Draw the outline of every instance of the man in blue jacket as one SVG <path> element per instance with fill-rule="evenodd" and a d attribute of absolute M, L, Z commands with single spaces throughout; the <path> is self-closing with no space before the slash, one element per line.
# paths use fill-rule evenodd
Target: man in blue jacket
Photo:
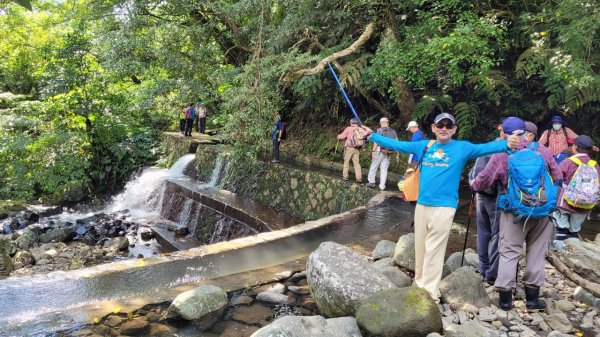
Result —
<path fill-rule="evenodd" d="M 483 144 L 474 144 L 467 141 L 451 140 L 457 129 L 455 117 L 448 113 L 442 113 L 437 115 L 432 126 L 432 130 L 436 137 L 436 141 L 430 148 L 426 149 L 429 141 L 407 142 L 390 139 L 374 133 L 366 128 L 371 141 L 389 149 L 404 153 L 418 153 L 422 155 L 422 162 L 420 170 L 421 182 L 414 218 L 415 236 L 415 254 L 416 258 L 415 273 L 415 284 L 428 292 L 436 302 L 439 297 L 439 285 L 443 269 L 444 257 L 450 230 L 458 203 L 458 189 L 462 171 L 468 160 L 494 153 L 503 152 L 516 147 L 519 143 L 518 135 L 511 135 L 507 141 L 500 141 Z"/>

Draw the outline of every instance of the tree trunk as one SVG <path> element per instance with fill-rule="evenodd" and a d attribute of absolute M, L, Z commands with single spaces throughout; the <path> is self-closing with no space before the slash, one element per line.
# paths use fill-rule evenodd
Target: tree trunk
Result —
<path fill-rule="evenodd" d="M 600 284 L 586 280 L 574 272 L 560 260 L 558 256 L 552 251 L 548 251 L 547 259 L 554 267 L 566 277 L 578 285 L 587 290 L 595 296 L 600 298 Z"/>

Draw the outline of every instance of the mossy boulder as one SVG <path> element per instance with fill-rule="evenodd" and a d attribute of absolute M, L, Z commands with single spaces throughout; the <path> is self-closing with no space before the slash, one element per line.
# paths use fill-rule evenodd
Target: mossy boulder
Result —
<path fill-rule="evenodd" d="M 333 242 L 323 242 L 318 249 L 311 253 L 307 261 L 307 280 L 311 293 L 321 312 L 329 317 L 353 316 L 358 308 L 366 298 L 381 290 L 392 289 L 396 287 L 388 278 L 375 268 L 362 256 L 356 253 L 349 248 Z"/>
<path fill-rule="evenodd" d="M 408 287 L 381 291 L 366 299 L 356 312 L 356 318 L 366 337 L 372 336 L 383 337 L 424 337 L 433 332 L 439 333 L 443 330 L 442 318 L 437 305 L 425 290 L 417 287 Z"/>

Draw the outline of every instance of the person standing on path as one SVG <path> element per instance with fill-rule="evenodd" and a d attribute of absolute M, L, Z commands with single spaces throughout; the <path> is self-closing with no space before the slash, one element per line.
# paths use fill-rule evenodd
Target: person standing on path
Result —
<path fill-rule="evenodd" d="M 186 116 L 186 110 L 184 105 L 182 104 L 183 105 L 179 105 L 178 113 L 179 121 L 179 129 L 181 134 L 184 135 L 186 126 L 186 119 L 185 114 Z"/>
<path fill-rule="evenodd" d="M 415 142 L 427 139 L 427 138 L 422 130 L 420 130 L 418 123 L 415 121 L 410 121 L 407 126 L 406 131 L 412 132 L 412 137 L 411 142 Z M 418 162 L 420 158 L 419 154 L 411 153 L 408 159 L 408 167 L 413 169 L 416 168 Z"/>
<path fill-rule="evenodd" d="M 540 138 L 539 143 L 549 148 L 552 155 L 556 157 L 564 150 L 569 147 L 568 140 L 571 139 L 571 140 L 575 139 L 578 135 L 566 126 L 566 122 L 559 116 L 554 116 L 551 120 L 550 124 L 551 128 L 543 132 Z"/>
<path fill-rule="evenodd" d="M 344 149 L 343 180 L 349 180 L 349 164 L 352 160 L 354 167 L 356 183 L 362 183 L 362 173 L 359 160 L 360 150 L 364 144 L 364 140 L 359 137 L 363 137 L 361 129 L 358 125 L 358 121 L 353 117 L 350 121 L 350 126 L 346 127 L 343 132 L 337 135 L 337 140 L 345 140 Z"/>
<path fill-rule="evenodd" d="M 477 251 L 479 258 L 479 272 L 487 283 L 494 284 L 497 275 L 499 260 L 499 253 L 498 249 L 500 212 L 496 204 L 497 198 L 497 189 L 495 185 L 494 187 L 475 193 L 476 216 L 477 236 Z M 469 182 L 471 183 L 486 166 L 492 156 L 489 155 L 477 158 L 473 167 L 469 173 Z M 500 126 L 500 136 L 494 141 L 501 141 L 506 139 L 506 135 Z"/>
<path fill-rule="evenodd" d="M 526 264 L 523 279 L 525 286 L 527 309 L 532 310 L 545 309 L 546 303 L 539 299 L 539 291 L 545 280 L 545 254 L 553 231 L 553 227 L 549 217 L 531 218 L 522 218 L 502 209 L 500 219 L 500 244 L 499 248 L 500 258 L 497 278 L 494 284 L 499 294 L 499 304 L 502 310 L 512 310 L 512 293 L 517 285 L 515 276 L 523 245 L 526 241 Z M 501 183 L 501 191 L 506 191 L 508 187 L 509 154 L 505 153 L 494 154 L 486 166 L 477 176 L 471 186 L 476 191 L 481 191 Z M 549 149 L 540 144 L 533 148 L 543 157 L 547 170 L 555 182 L 562 180 L 562 175 Z M 517 117 L 509 117 L 503 123 L 503 132 L 507 134 L 526 130 L 526 124 Z M 527 148 L 529 143 L 523 134 L 517 150 Z"/>
<path fill-rule="evenodd" d="M 552 216 L 556 229 L 553 245 L 556 250 L 562 249 L 565 240 L 569 238 L 577 238 L 582 224 L 591 211 L 591 208 L 579 208 L 569 204 L 565 198 L 565 188 L 573 179 L 579 167 L 583 164 L 587 164 L 593 167 L 597 172 L 597 176 L 600 176 L 600 166 L 594 161 L 590 157 L 593 147 L 593 141 L 589 136 L 581 135 L 575 139 L 572 148 L 572 152 L 574 155 L 566 159 L 559 165 L 559 169 L 563 177 L 564 184 L 560 190 L 558 198 L 557 208 Z M 595 182 L 596 190 L 598 189 L 597 181 Z"/>
<path fill-rule="evenodd" d="M 184 135 L 187 136 L 191 136 L 192 134 L 192 130 L 194 122 L 194 120 L 196 116 L 196 111 L 193 101 L 186 110 L 185 114 L 186 120 L 186 127 Z"/>
<path fill-rule="evenodd" d="M 387 176 L 390 160 L 390 156 L 394 151 L 384 148 L 376 144 L 373 144 L 372 161 L 368 175 L 368 182 L 367 186 L 373 188 L 376 186 L 375 181 L 377 170 L 380 169 L 380 178 L 379 189 L 383 191 L 386 187 Z M 397 140 L 397 135 L 395 131 L 389 127 L 389 122 L 388 118 L 384 117 L 380 119 L 380 128 L 377 129 L 376 133 L 385 137 Z"/>
<path fill-rule="evenodd" d="M 207 111 L 206 107 L 202 101 L 198 100 L 197 101 L 196 105 L 197 107 L 198 128 L 198 132 L 204 134 L 206 130 L 206 123 Z"/>
<path fill-rule="evenodd" d="M 280 159 L 280 145 L 282 138 L 283 131 L 284 125 L 280 113 L 275 113 L 275 126 L 272 132 L 272 139 L 273 143 L 272 154 L 273 157 L 272 162 L 274 163 L 278 163 Z"/>
<path fill-rule="evenodd" d="M 519 141 L 517 136 L 510 136 L 507 141 L 492 142 L 484 144 L 474 144 L 467 141 L 451 140 L 457 129 L 455 117 L 448 113 L 442 113 L 437 115 L 431 127 L 436 139 L 432 146 L 427 148 L 429 141 L 409 142 L 395 140 L 373 133 L 370 129 L 366 128 L 371 141 L 389 149 L 405 153 L 418 153 L 423 156 L 420 176 L 421 180 L 414 218 L 415 238 L 415 284 L 429 292 L 432 298 L 437 301 L 439 297 L 439 285 L 443 271 L 444 257 L 450 230 L 458 203 L 458 189 L 462 171 L 468 160 L 494 153 L 502 152 L 517 146 Z"/>

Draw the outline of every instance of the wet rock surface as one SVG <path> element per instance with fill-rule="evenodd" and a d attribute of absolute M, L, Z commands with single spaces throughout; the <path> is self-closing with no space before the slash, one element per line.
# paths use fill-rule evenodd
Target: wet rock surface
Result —
<path fill-rule="evenodd" d="M 61 270 L 69 270 L 92 266 L 126 258 L 139 258 L 158 254 L 161 250 L 155 239 L 148 236 L 149 229 L 146 224 L 126 220 L 126 211 L 112 214 L 100 213 L 71 220 L 68 212 L 56 217 L 63 212 L 63 207 L 30 206 L 33 210 L 12 213 L 0 222 L 0 229 L 4 234 L 0 234 L 0 274 L 4 277 L 9 276 L 30 275 Z"/>
<path fill-rule="evenodd" d="M 282 332 L 272 336 L 304 336 L 303 331 L 321 331 L 310 336 L 383 336 L 383 322 L 388 322 L 392 331 L 402 317 L 407 316 L 405 311 L 412 308 L 419 312 L 423 307 L 410 300 L 408 305 L 398 306 L 396 301 L 385 301 L 394 296 L 380 296 L 379 302 L 371 301 L 377 294 L 372 295 L 361 302 L 369 310 L 375 327 L 369 333 L 364 322 L 361 334 L 353 334 L 352 330 L 337 330 L 338 334 L 329 335 L 327 331 L 341 321 L 343 327 L 353 327 L 352 318 L 344 317 L 332 321 L 320 311 L 314 298 L 306 291 L 310 272 L 286 273 L 290 276 L 277 282 L 230 292 L 226 309 L 217 323 L 201 330 L 197 321 L 187 321 L 170 317 L 167 313 L 168 303 L 147 306 L 132 313 L 111 314 L 100 319 L 98 324 L 84 327 L 76 331 L 65 332 L 58 336 L 113 336 L 124 335 L 122 328 L 125 323 L 135 320 L 144 320 L 150 323 L 150 336 L 197 336 L 206 337 L 253 336 L 261 336 L 258 331 L 278 331 Z M 552 337 L 593 336 L 600 335 L 600 310 L 591 305 L 600 301 L 587 291 L 578 287 L 554 269 L 551 265 L 546 264 L 546 282 L 541 290 L 541 296 L 548 304 L 548 309 L 538 313 L 526 312 L 523 289 L 520 283 L 515 296 L 514 309 L 508 312 L 498 309 L 495 287 L 479 282 L 492 303 L 482 307 L 471 303 L 445 303 L 443 299 L 440 304 L 434 304 L 431 315 L 441 317 L 441 327 L 437 324 L 411 335 L 427 337 L 453 336 L 519 337 L 548 336 Z M 286 296 L 291 300 L 287 305 L 259 300 L 258 295 L 267 292 Z M 288 327 L 302 321 L 311 328 L 289 331 Z M 347 256 L 362 262 L 372 260 L 372 256 L 366 257 L 355 253 Z M 385 320 L 385 315 L 401 310 L 402 315 L 388 315 L 395 319 Z M 388 292 L 406 291 L 411 288 L 403 287 L 383 291 Z M 423 320 L 409 320 L 404 327 L 420 322 L 423 327 Z M 362 313 L 357 313 L 358 323 L 363 322 Z M 460 269 L 448 277 L 465 272 Z M 519 277 L 520 281 L 523 270 L 521 265 Z M 316 289 L 312 286 L 308 287 L 313 293 Z M 283 316 L 296 316 L 280 320 Z M 419 301 L 428 297 L 418 296 Z"/>

